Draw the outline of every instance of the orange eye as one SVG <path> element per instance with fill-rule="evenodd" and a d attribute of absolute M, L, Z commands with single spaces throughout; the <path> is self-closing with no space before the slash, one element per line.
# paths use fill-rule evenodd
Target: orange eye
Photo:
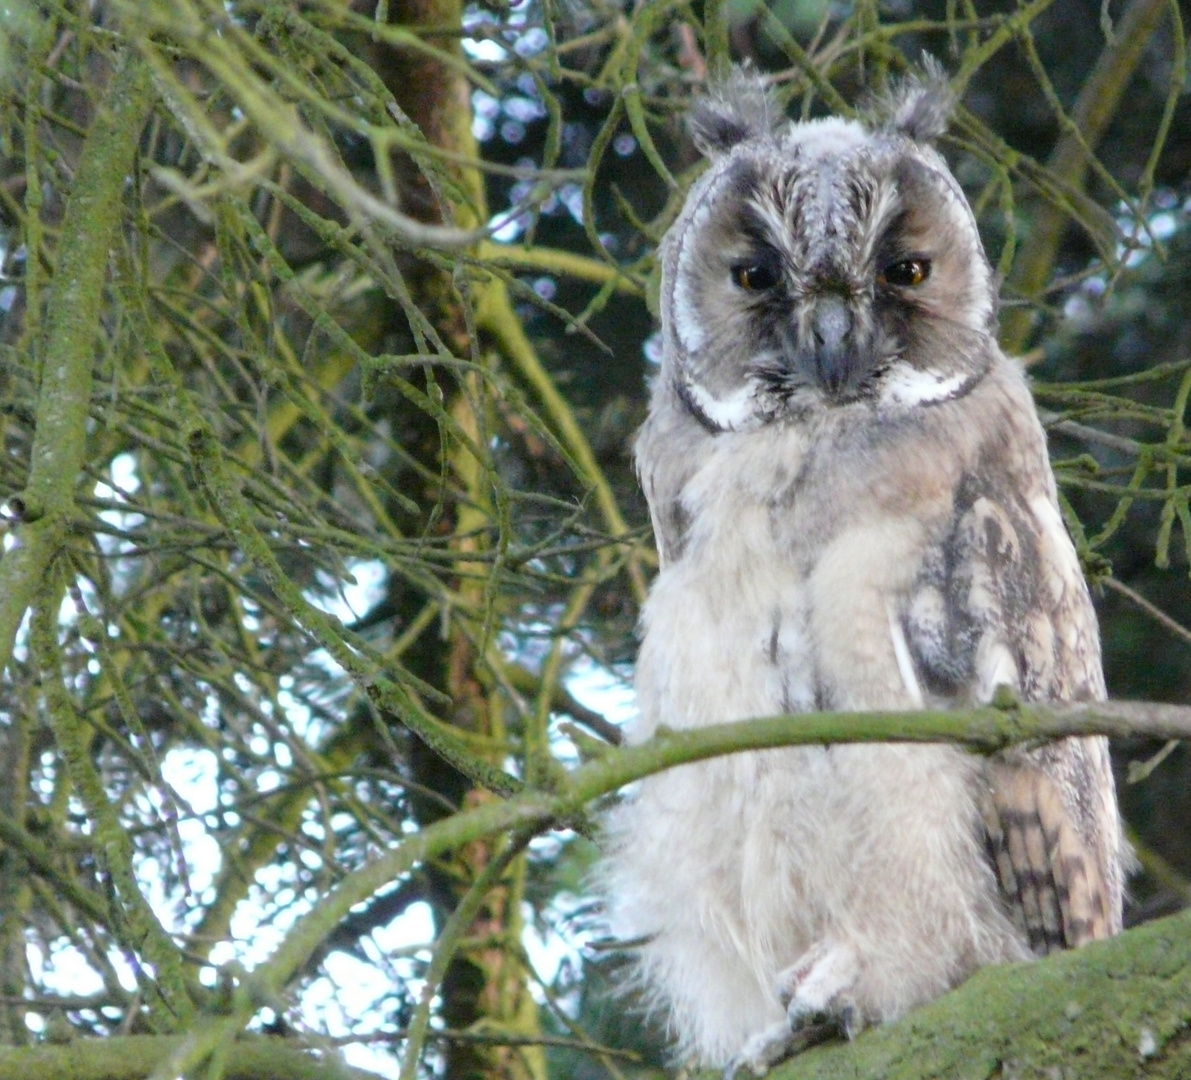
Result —
<path fill-rule="evenodd" d="M 740 288 L 753 292 L 769 290 L 778 284 L 778 269 L 773 262 L 766 260 L 754 263 L 738 264 L 731 267 L 731 276 L 734 283 Z"/>
<path fill-rule="evenodd" d="M 907 259 L 889 265 L 878 275 L 878 283 L 885 285 L 890 285 L 902 287 L 918 287 L 929 277 L 931 269 L 931 261 L 924 259 Z"/>

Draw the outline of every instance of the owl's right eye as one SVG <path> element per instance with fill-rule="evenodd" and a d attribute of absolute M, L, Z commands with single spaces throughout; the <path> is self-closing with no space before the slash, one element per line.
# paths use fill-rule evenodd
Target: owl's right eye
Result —
<path fill-rule="evenodd" d="M 769 290 L 776 286 L 779 278 L 778 267 L 773 260 L 762 260 L 738 264 L 731 266 L 731 277 L 736 286 L 748 291 L 757 292 Z"/>

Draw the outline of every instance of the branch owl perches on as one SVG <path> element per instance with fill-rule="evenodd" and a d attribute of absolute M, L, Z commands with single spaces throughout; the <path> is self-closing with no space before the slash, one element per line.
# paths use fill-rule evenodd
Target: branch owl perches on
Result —
<path fill-rule="evenodd" d="M 758 78 L 738 72 L 694 109 L 691 134 L 710 162 L 662 244 L 663 361 L 636 453 L 663 567 L 645 609 L 637 678 L 640 717 L 631 737 L 763 715 L 828 710 L 887 710 L 987 702 L 1002 684 L 1029 701 L 1079 701 L 1105 697 L 1095 613 L 1058 505 L 1044 439 L 1023 374 L 997 347 L 995 283 L 966 197 L 930 141 L 942 133 L 952 103 L 944 77 L 933 66 L 877 105 L 865 123 L 835 118 L 788 124 Z M 611 814 L 604 875 L 614 932 L 637 941 L 635 981 L 670 1024 L 681 1059 L 760 1072 L 822 1031 L 890 1020 L 954 987 L 978 968 L 1078 944 L 1119 931 L 1125 854 L 1105 740 L 1078 737 L 988 763 L 949 745 L 848 745 L 753 752 L 686 766 L 650 778 Z"/>

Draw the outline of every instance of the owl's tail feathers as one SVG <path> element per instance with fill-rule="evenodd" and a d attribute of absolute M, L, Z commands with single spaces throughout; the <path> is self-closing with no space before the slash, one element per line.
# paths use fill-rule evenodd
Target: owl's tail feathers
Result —
<path fill-rule="evenodd" d="M 1108 891 L 1096 858 L 1076 828 L 1072 816 L 1053 781 L 1040 769 L 1021 763 L 990 764 L 991 789 L 983 811 L 995 873 L 1015 919 L 1025 931 L 1030 948 L 1039 955 L 1110 936 L 1113 931 Z"/>

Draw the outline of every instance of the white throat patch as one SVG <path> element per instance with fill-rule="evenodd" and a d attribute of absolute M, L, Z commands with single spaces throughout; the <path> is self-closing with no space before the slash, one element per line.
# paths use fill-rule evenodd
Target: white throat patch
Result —
<path fill-rule="evenodd" d="M 757 387 L 754 381 L 750 380 L 724 398 L 718 398 L 703 386 L 683 379 L 683 389 L 695 409 L 709 422 L 720 430 L 739 431 L 756 426 L 757 421 L 755 395 Z"/>
<path fill-rule="evenodd" d="M 947 373 L 931 370 L 921 370 L 901 360 L 892 365 L 885 377 L 881 397 L 881 404 L 885 406 L 906 407 L 943 402 L 957 396 L 973 378 L 972 373 L 963 371 Z"/>

